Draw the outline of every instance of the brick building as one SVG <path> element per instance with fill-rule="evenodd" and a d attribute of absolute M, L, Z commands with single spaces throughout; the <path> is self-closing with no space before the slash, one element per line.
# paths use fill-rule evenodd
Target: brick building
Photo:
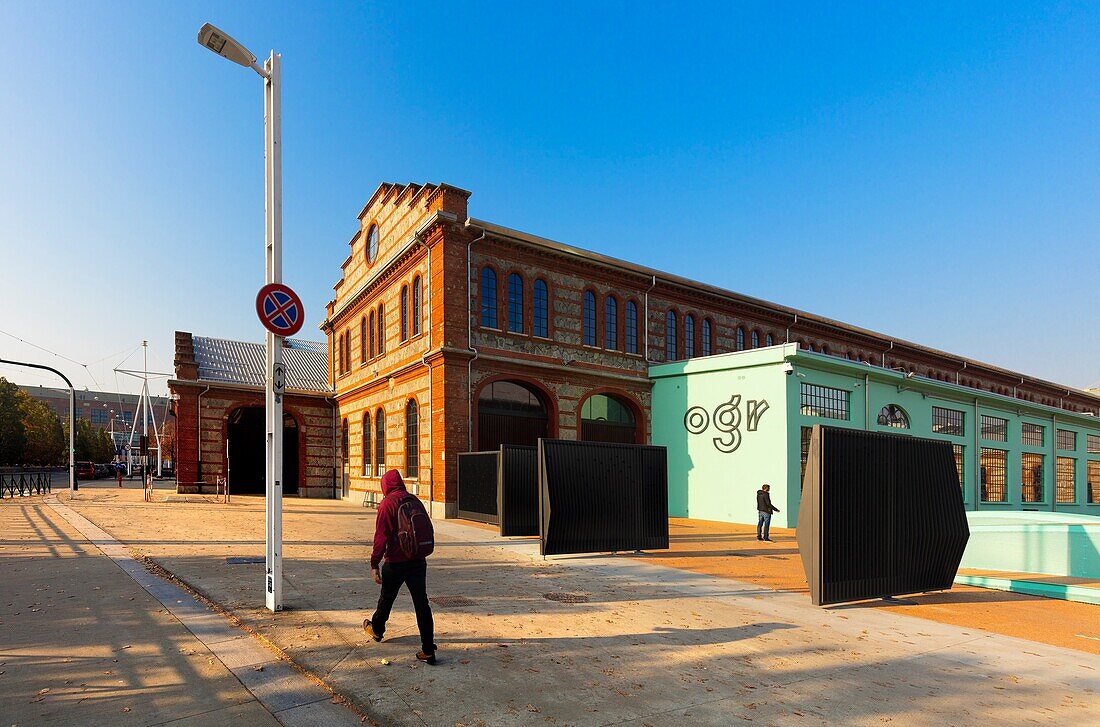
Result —
<path fill-rule="evenodd" d="M 181 492 L 211 491 L 217 482 L 227 479 L 233 494 L 260 494 L 264 492 L 266 444 L 264 406 L 264 382 L 265 350 L 263 344 L 195 336 L 187 332 L 175 332 L 175 378 L 168 381 L 177 420 L 177 490 Z M 286 369 L 286 394 L 284 398 L 284 436 L 283 493 L 311 497 L 334 497 L 336 477 L 336 408 L 328 388 L 325 344 L 286 339 L 284 346 L 284 362 Z"/>
<path fill-rule="evenodd" d="M 804 349 L 1075 412 L 1100 415 L 1100 398 L 1096 395 L 531 235 L 467 216 L 468 192 L 446 184 L 381 184 L 366 203 L 321 328 L 328 338 L 329 377 L 339 408 L 340 489 L 346 498 L 374 500 L 384 468 L 398 468 L 436 515 L 454 512 L 458 452 L 496 448 L 500 443 L 533 443 L 539 436 L 614 441 L 649 442 L 651 390 L 648 367 L 654 363 L 794 342 Z"/>

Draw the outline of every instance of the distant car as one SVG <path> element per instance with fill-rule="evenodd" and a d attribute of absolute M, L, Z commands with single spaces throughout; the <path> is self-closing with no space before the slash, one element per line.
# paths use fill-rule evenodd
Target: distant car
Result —
<path fill-rule="evenodd" d="M 108 478 L 114 476 L 114 467 L 109 464 L 96 464 L 94 467 L 96 478 Z"/>
<path fill-rule="evenodd" d="M 83 479 L 90 480 L 96 478 L 96 472 L 94 463 L 89 461 L 81 461 L 75 463 L 75 475 L 77 479 Z"/>

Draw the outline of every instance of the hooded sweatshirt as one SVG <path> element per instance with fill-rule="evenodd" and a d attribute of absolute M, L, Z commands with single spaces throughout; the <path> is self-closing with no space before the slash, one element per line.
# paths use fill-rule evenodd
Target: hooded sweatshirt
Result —
<path fill-rule="evenodd" d="M 384 497 L 378 506 L 376 520 L 373 550 L 370 563 L 372 570 L 378 568 L 383 557 L 389 563 L 405 562 L 409 560 L 401 551 L 397 543 L 397 511 L 402 500 L 409 496 L 399 472 L 395 470 L 387 470 L 382 477 L 381 484 Z"/>
<path fill-rule="evenodd" d="M 780 511 L 772 503 L 770 499 L 770 493 L 762 489 L 757 491 L 757 508 L 758 512 L 769 514 Z"/>

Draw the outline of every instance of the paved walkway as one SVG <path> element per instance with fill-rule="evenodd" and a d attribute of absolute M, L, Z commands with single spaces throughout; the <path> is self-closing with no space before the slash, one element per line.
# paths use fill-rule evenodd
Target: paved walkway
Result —
<path fill-rule="evenodd" d="M 263 608 L 263 565 L 229 564 L 226 557 L 263 555 L 263 502 L 257 498 L 236 498 L 233 503 L 142 503 L 130 493 L 83 491 L 72 506 L 122 541 L 150 557 L 234 614 L 304 668 L 385 725 L 510 725 L 545 724 L 728 725 L 750 720 L 771 724 L 944 724 L 1100 723 L 1100 659 L 1095 655 L 868 608 L 816 609 L 804 595 L 624 557 L 539 558 L 531 541 L 502 541 L 481 528 L 437 521 L 438 546 L 429 568 L 429 592 L 434 598 L 441 663 L 436 668 L 417 663 L 414 656 L 418 643 L 408 595 L 400 596 L 385 643 L 368 642 L 360 626 L 377 594 L 366 567 L 374 512 L 341 502 L 286 499 L 284 514 L 286 611 L 273 616 Z"/>
<path fill-rule="evenodd" d="M 360 723 L 359 716 L 344 706 L 332 703 L 332 694 L 309 680 L 269 649 L 176 586 L 154 576 L 111 537 L 54 498 L 35 497 L 0 503 L 0 703 L 4 724 L 111 725 L 199 725 L 212 721 L 240 725 L 291 725 Z"/>

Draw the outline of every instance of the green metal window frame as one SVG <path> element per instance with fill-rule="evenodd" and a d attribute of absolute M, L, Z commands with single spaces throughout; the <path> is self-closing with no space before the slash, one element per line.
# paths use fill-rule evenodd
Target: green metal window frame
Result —
<path fill-rule="evenodd" d="M 1086 452 L 1089 454 L 1100 454 L 1100 435 L 1088 434 L 1086 436 Z"/>
<path fill-rule="evenodd" d="M 1021 503 L 1041 503 L 1045 501 L 1044 485 L 1045 455 L 1038 453 L 1023 452 L 1021 456 Z"/>
<path fill-rule="evenodd" d="M 965 499 L 965 481 L 966 483 L 965 473 L 966 469 L 965 464 L 965 446 L 957 443 L 952 443 L 952 446 L 960 484 Z"/>
<path fill-rule="evenodd" d="M 1071 504 L 1076 502 L 1076 459 L 1069 457 L 1056 457 L 1056 502 L 1062 504 Z"/>
<path fill-rule="evenodd" d="M 814 416 L 824 418 L 849 421 L 851 416 L 850 401 L 850 391 L 806 382 L 802 382 L 800 390 L 800 413 L 804 416 Z"/>
<path fill-rule="evenodd" d="M 982 414 L 980 423 L 981 427 L 980 431 L 982 439 L 988 441 L 1007 442 L 1008 419 Z"/>
<path fill-rule="evenodd" d="M 1007 459 L 1008 451 L 999 449 L 982 447 L 980 453 L 980 469 L 981 479 L 980 495 L 982 503 L 1008 503 L 1007 474 Z"/>
<path fill-rule="evenodd" d="M 1021 423 L 1021 442 L 1024 446 L 1045 447 L 1045 427 L 1038 424 L 1027 422 Z"/>
<path fill-rule="evenodd" d="M 1076 451 L 1077 441 L 1077 432 L 1071 430 L 1057 429 L 1056 438 L 1057 436 L 1057 446 L 1059 450 L 1072 451 Z"/>
<path fill-rule="evenodd" d="M 965 436 L 965 427 L 966 415 L 965 411 L 936 406 L 932 406 L 932 431 L 937 434 L 952 436 Z"/>

